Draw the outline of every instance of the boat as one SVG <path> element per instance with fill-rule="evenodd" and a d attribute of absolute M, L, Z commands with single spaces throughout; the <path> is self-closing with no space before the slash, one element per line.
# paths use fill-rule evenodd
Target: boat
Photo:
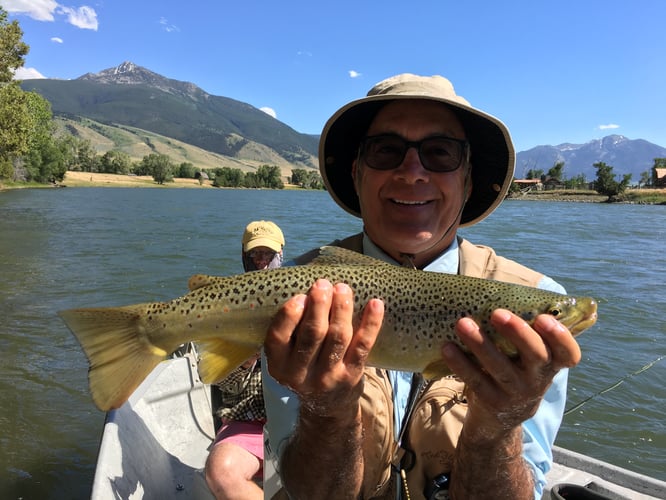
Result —
<path fill-rule="evenodd" d="M 213 412 L 214 403 L 211 388 L 200 380 L 197 368 L 197 352 L 189 344 L 169 359 L 159 364 L 136 390 L 123 406 L 107 413 L 99 449 L 91 496 L 92 500 L 158 498 L 162 500 L 180 499 L 213 500 L 206 484 L 203 471 L 208 452 L 215 436 Z M 604 498 L 617 500 L 666 499 L 666 482 L 653 478 L 559 447 L 554 447 L 554 468 L 547 474 L 548 486 L 542 499 L 551 499 L 551 488 L 561 485 L 577 485 Z M 271 498 L 281 486 L 273 465 L 268 459 L 264 465 L 263 486 L 266 498 Z"/>

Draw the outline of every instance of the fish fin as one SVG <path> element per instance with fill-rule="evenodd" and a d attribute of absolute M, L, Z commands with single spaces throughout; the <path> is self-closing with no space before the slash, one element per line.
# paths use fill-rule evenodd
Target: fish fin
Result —
<path fill-rule="evenodd" d="M 427 365 L 422 373 L 425 380 L 431 380 L 450 375 L 453 373 L 446 363 L 442 360 L 436 360 Z"/>
<path fill-rule="evenodd" d="M 319 254 L 308 264 L 312 265 L 346 265 L 381 266 L 386 266 L 390 264 L 357 252 L 339 247 L 329 246 L 322 246 L 319 250 Z"/>
<path fill-rule="evenodd" d="M 221 279 L 219 277 L 201 274 L 196 274 L 191 277 L 188 281 L 188 287 L 189 291 L 193 291 L 216 283 Z"/>
<path fill-rule="evenodd" d="M 58 313 L 78 340 L 89 361 L 89 370 L 88 374 L 90 391 L 97 407 L 104 412 L 120 407 L 155 367 L 169 354 L 162 349 L 149 343 L 139 328 L 137 320 L 146 306 L 138 305 L 115 308 L 98 308 L 65 310 Z"/>
<path fill-rule="evenodd" d="M 229 373 L 239 366 L 245 361 L 258 352 L 260 345 L 250 346 L 243 344 L 233 343 L 226 341 L 218 339 L 200 342 L 200 348 L 199 375 L 204 383 L 211 384 L 219 381 L 226 377 Z"/>

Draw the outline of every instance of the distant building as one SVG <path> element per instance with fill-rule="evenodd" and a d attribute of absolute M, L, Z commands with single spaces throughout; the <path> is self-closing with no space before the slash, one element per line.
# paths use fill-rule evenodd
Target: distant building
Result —
<path fill-rule="evenodd" d="M 653 168 L 653 176 L 652 183 L 654 187 L 666 187 L 666 168 Z"/>
<path fill-rule="evenodd" d="M 526 192 L 535 189 L 539 191 L 543 190 L 543 184 L 540 179 L 514 179 L 513 182 L 522 192 Z"/>

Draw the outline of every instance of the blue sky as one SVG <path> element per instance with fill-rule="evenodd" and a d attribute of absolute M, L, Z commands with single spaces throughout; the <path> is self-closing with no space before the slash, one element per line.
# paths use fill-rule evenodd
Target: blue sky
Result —
<path fill-rule="evenodd" d="M 519 152 L 542 144 L 583 143 L 614 133 L 666 146 L 666 2 L 662 0 L 459 1 L 437 0 L 398 2 L 393 0 L 277 1 L 251 0 L 232 2 L 225 0 L 61 0 L 0 0 L 0 5 L 21 23 L 25 41 L 31 47 L 22 76 L 71 79 L 130 61 L 170 78 L 192 82 L 211 94 L 229 97 L 273 111 L 278 119 L 300 132 L 318 134 L 330 115 L 346 102 L 362 96 L 377 82 L 396 73 L 440 74 L 452 80 L 457 92 L 476 106 L 506 122 Z"/>

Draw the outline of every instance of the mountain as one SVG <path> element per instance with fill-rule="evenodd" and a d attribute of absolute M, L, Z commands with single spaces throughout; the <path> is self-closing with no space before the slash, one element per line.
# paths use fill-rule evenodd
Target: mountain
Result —
<path fill-rule="evenodd" d="M 22 88 L 40 93 L 51 103 L 54 115 L 79 121 L 83 118 L 109 126 L 117 126 L 143 130 L 192 145 L 207 151 L 239 160 L 246 160 L 254 164 L 279 161 L 281 167 L 316 167 L 318 136 L 300 133 L 251 105 L 230 98 L 210 95 L 192 83 L 170 79 L 130 62 L 125 62 L 118 66 L 95 73 L 88 73 L 73 80 L 60 80 L 44 79 L 23 81 Z"/>
<path fill-rule="evenodd" d="M 642 172 L 651 172 L 654 164 L 654 158 L 666 158 L 666 148 L 651 143 L 641 139 L 632 140 L 620 135 L 610 135 L 600 139 L 591 141 L 584 144 L 574 144 L 566 143 L 555 146 L 538 146 L 528 150 L 517 153 L 516 170 L 516 178 L 524 178 L 530 169 L 541 170 L 545 173 L 557 162 L 564 162 L 564 173 L 566 178 L 571 178 L 583 174 L 588 181 L 596 178 L 596 170 L 592 164 L 601 161 L 613 167 L 613 172 L 618 175 L 632 174 L 632 183 L 639 181 Z"/>
<path fill-rule="evenodd" d="M 279 165 L 284 175 L 290 175 L 292 168 L 317 168 L 318 136 L 300 133 L 249 104 L 226 97 L 211 95 L 192 83 L 170 79 L 130 62 L 124 62 L 118 66 L 95 73 L 87 73 L 73 80 L 24 80 L 21 86 L 26 90 L 34 90 L 50 101 L 54 113 L 63 127 L 76 135 L 90 139 L 100 152 L 120 148 L 136 160 L 151 152 L 166 153 L 178 162 L 187 161 L 203 167 L 230 166 L 247 170 L 263 164 Z M 637 182 L 642 172 L 651 171 L 655 158 L 666 158 L 666 149 L 641 139 L 632 140 L 620 135 L 611 135 L 582 144 L 543 145 L 517 153 L 516 178 L 524 177 L 530 169 L 547 171 L 557 162 L 565 162 L 564 174 L 568 179 L 583 173 L 588 181 L 596 178 L 595 162 L 602 161 L 614 167 L 615 174 L 632 173 L 632 182 Z"/>

